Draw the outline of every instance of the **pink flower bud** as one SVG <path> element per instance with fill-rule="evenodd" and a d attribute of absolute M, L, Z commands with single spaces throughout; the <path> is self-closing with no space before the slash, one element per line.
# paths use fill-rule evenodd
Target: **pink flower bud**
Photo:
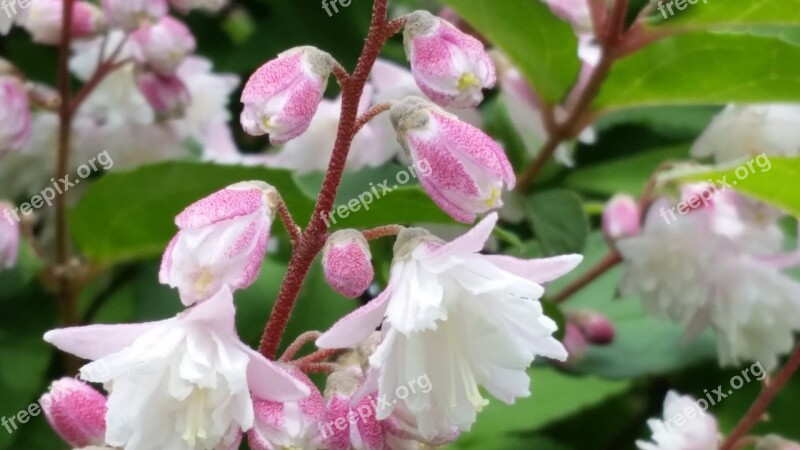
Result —
<path fill-rule="evenodd" d="M 254 398 L 255 421 L 253 427 L 248 433 L 248 441 L 252 450 L 261 450 L 288 449 L 292 448 L 303 449 L 321 449 L 321 422 L 325 414 L 325 405 L 322 395 L 319 390 L 307 376 L 298 370 L 292 369 L 291 374 L 306 385 L 311 391 L 310 395 L 298 402 L 281 403 Z"/>
<path fill-rule="evenodd" d="M 342 230 L 334 233 L 330 236 L 323 251 L 323 264 L 326 280 L 336 291 L 349 298 L 355 298 L 361 296 L 370 286 L 374 277 L 374 272 L 371 263 L 371 255 L 368 242 L 358 230 Z"/>
<path fill-rule="evenodd" d="M 104 444 L 106 427 L 105 419 L 106 411 L 106 397 L 87 384 L 71 378 L 63 378 L 52 384 L 50 392 L 42 396 L 39 402 L 47 420 L 51 426 L 59 435 L 63 439 L 72 446 L 79 447 L 94 445 L 100 446 Z"/>
<path fill-rule="evenodd" d="M 159 278 L 162 283 L 178 289 L 186 306 L 208 299 L 225 286 L 233 290 L 247 287 L 256 280 L 263 261 L 277 202 L 277 193 L 273 187 L 259 180 L 234 184 L 191 205 L 176 217 L 175 223 L 180 230 L 170 243 L 163 257 Z"/>
<path fill-rule="evenodd" d="M 20 241 L 20 231 L 19 218 L 18 214 L 14 213 L 14 208 L 12 204 L 0 201 L 0 210 L 3 216 L 0 220 L 0 271 L 14 266 L 17 260 Z"/>
<path fill-rule="evenodd" d="M 583 334 L 588 343 L 596 345 L 607 345 L 613 342 L 616 334 L 615 327 L 608 318 L 601 314 L 587 311 L 582 311 L 570 315 L 569 320 L 577 326 Z"/>
<path fill-rule="evenodd" d="M 31 136 L 31 127 L 32 122 L 29 101 L 24 86 L 17 78 L 9 76 L 0 76 L 0 112 L 0 157 L 8 152 L 22 149 L 28 142 Z"/>
<path fill-rule="evenodd" d="M 137 59 L 141 62 L 146 64 L 156 72 L 162 75 L 173 75 L 186 56 L 194 52 L 196 45 L 195 38 L 187 26 L 172 17 L 166 16 L 153 24 L 147 23 L 131 34 L 132 38 L 137 47 Z"/>
<path fill-rule="evenodd" d="M 607 240 L 611 243 L 618 241 L 616 240 L 632 237 L 638 235 L 640 230 L 640 212 L 638 204 L 631 196 L 619 194 L 611 198 L 604 211 L 602 218 L 602 229 Z"/>
<path fill-rule="evenodd" d="M 493 87 L 496 81 L 495 67 L 483 44 L 477 39 L 459 30 L 450 23 L 425 11 L 415 11 L 408 16 L 404 36 L 405 50 L 411 65 L 412 72 L 420 89 L 435 102 L 443 107 L 467 108 L 477 106 L 483 99 L 482 89 Z"/>
<path fill-rule="evenodd" d="M 60 43 L 63 21 L 63 0 L 39 0 L 31 3 L 23 26 L 32 36 L 34 42 L 50 45 L 54 45 Z M 76 38 L 87 38 L 92 37 L 105 28 L 105 20 L 101 11 L 90 3 L 83 1 L 75 1 L 73 5 L 71 35 Z"/>
<path fill-rule="evenodd" d="M 568 353 L 567 365 L 579 363 L 584 358 L 588 347 L 588 343 L 585 336 L 578 326 L 568 321 L 565 327 L 565 333 L 562 342 Z"/>
<path fill-rule="evenodd" d="M 128 31 L 135 30 L 145 23 L 149 21 L 155 20 L 166 15 L 168 11 L 168 5 L 166 0 L 102 0 L 102 6 L 110 24 L 115 27 Z"/>
<path fill-rule="evenodd" d="M 420 183 L 435 202 L 454 219 L 466 223 L 472 223 L 477 215 L 502 206 L 501 195 L 504 188 L 512 189 L 516 181 L 513 170 L 502 148 L 481 130 L 461 121 L 429 102 L 417 97 L 409 97 L 393 105 L 389 115 L 397 132 L 398 140 L 418 167 L 427 167 L 426 173 L 420 173 Z"/>
<path fill-rule="evenodd" d="M 169 118 L 182 117 L 186 109 L 191 103 L 191 95 L 188 89 L 181 79 L 175 75 L 169 76 L 163 76 L 156 73 L 149 72 L 145 72 L 137 75 L 137 83 L 140 91 L 159 116 Z"/>
<path fill-rule="evenodd" d="M 327 53 L 313 47 L 306 46 L 288 50 L 259 68 L 250 78 L 244 88 L 241 100 L 245 107 L 241 116 L 241 124 L 246 132 L 255 136 L 269 134 L 272 144 L 281 144 L 295 138 L 307 130 L 318 108 L 335 60 Z"/>

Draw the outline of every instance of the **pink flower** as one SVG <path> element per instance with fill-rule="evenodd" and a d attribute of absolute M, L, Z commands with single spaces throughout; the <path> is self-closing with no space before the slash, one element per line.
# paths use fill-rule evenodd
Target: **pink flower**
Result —
<path fill-rule="evenodd" d="M 60 43 L 63 20 L 63 0 L 39 0 L 31 3 L 30 7 L 24 20 L 24 28 L 32 35 L 34 42 L 43 44 L 54 45 Z M 105 19 L 101 11 L 92 4 L 84 1 L 75 1 L 73 7 L 71 33 L 74 38 L 91 38 L 105 27 Z"/>
<path fill-rule="evenodd" d="M 298 402 L 288 402 L 284 403 L 254 398 L 255 420 L 254 426 L 248 433 L 248 439 L 250 446 L 253 450 L 271 450 L 287 448 L 295 448 L 309 450 L 326 448 L 322 445 L 322 439 L 320 435 L 321 423 L 325 413 L 325 407 L 322 395 L 310 379 L 297 369 L 291 369 L 290 374 L 310 389 L 311 394 Z"/>
<path fill-rule="evenodd" d="M 21 149 L 29 142 L 31 135 L 31 126 L 32 120 L 30 107 L 25 89 L 21 81 L 14 77 L 6 76 L 0 76 L 0 105 L 4 105 L 0 110 L 0 157 L 7 152 Z"/>
<path fill-rule="evenodd" d="M 147 23 L 131 34 L 132 40 L 137 46 L 137 58 L 161 75 L 173 75 L 183 61 L 186 56 L 194 52 L 196 45 L 195 39 L 188 27 L 181 22 L 166 15 L 154 24 Z"/>
<path fill-rule="evenodd" d="M 613 197 L 608 203 L 603 213 L 602 220 L 602 228 L 605 236 L 608 241 L 613 243 L 620 239 L 632 237 L 638 235 L 640 231 L 640 211 L 638 203 L 630 196 L 619 194 Z"/>
<path fill-rule="evenodd" d="M 43 395 L 39 402 L 50 425 L 59 436 L 72 446 L 81 447 L 104 444 L 106 427 L 105 416 L 107 409 L 105 396 L 87 384 L 71 378 L 63 378 L 52 384 L 48 393 Z"/>
<path fill-rule="evenodd" d="M 263 261 L 277 202 L 275 189 L 259 180 L 234 184 L 203 199 L 186 208 L 174 221 L 180 230 L 170 243 L 163 257 L 159 280 L 179 290 L 183 301 L 187 306 L 207 298 L 224 286 L 233 289 L 240 289 L 251 285 L 257 277 Z"/>
<path fill-rule="evenodd" d="M 511 165 L 501 147 L 482 131 L 461 121 L 427 101 L 416 97 L 409 97 L 392 106 L 390 116 L 400 143 L 406 150 L 415 163 L 423 162 L 430 167 L 429 174 L 420 178 L 420 183 L 435 202 L 454 219 L 471 224 L 477 215 L 502 206 L 501 195 L 504 188 L 512 189 L 516 181 Z"/>
<path fill-rule="evenodd" d="M 552 335 L 559 327 L 543 313 L 539 300 L 545 291 L 541 284 L 551 281 L 572 270 L 583 259 L 578 255 L 567 255 L 554 258 L 527 261 L 505 256 L 492 256 L 480 254 L 498 219 L 497 214 L 492 213 L 469 232 L 450 243 L 445 243 L 421 229 L 406 229 L 398 236 L 388 284 L 384 292 L 368 304 L 342 319 L 316 341 L 319 348 L 349 348 L 366 339 L 380 325 L 383 339 L 369 359 L 370 367 L 378 372 L 376 386 L 380 398 L 387 398 L 390 405 L 378 408 L 377 417 L 380 421 L 390 416 L 399 408 L 406 409 L 416 420 L 421 436 L 427 440 L 448 439 L 455 429 L 468 430 L 487 401 L 482 395 L 480 386 L 506 404 L 530 395 L 527 368 L 538 355 L 564 361 L 567 356 L 566 349 Z M 409 389 L 409 381 L 426 379 L 432 389 Z M 409 394 L 403 398 L 396 398 L 401 387 Z"/>
<path fill-rule="evenodd" d="M 0 209 L 3 213 L 0 219 L 0 271 L 13 267 L 16 264 L 20 242 L 20 228 L 18 220 L 18 215 L 15 215 L 13 205 L 7 202 L 0 201 Z"/>
<path fill-rule="evenodd" d="M 128 31 L 134 30 L 148 21 L 157 19 L 166 15 L 168 11 L 168 5 L 166 0 L 102 0 L 103 9 L 111 25 L 118 28 Z"/>
<path fill-rule="evenodd" d="M 232 448 L 242 431 L 250 430 L 254 423 L 253 397 L 278 402 L 297 401 L 309 394 L 309 388 L 282 369 L 242 343 L 235 331 L 233 298 L 229 289 L 224 287 L 211 298 L 172 319 L 141 324 L 97 325 L 54 330 L 45 334 L 44 339 L 62 350 L 95 361 L 80 369 L 83 380 L 109 385 L 106 445 L 133 450 L 171 450 Z"/>
<path fill-rule="evenodd" d="M 324 249 L 322 261 L 326 280 L 336 291 L 349 298 L 356 298 L 363 294 L 372 283 L 374 276 L 369 245 L 362 233 L 356 230 L 342 230 L 334 233 L 329 237 Z"/>
<path fill-rule="evenodd" d="M 445 107 L 467 108 L 477 106 L 483 99 L 482 89 L 493 87 L 496 81 L 495 67 L 481 42 L 477 39 L 464 33 L 448 22 L 425 11 L 416 11 L 408 16 L 404 37 L 406 54 L 411 64 L 412 72 L 421 90 L 436 103 Z"/>
<path fill-rule="evenodd" d="M 137 83 L 140 91 L 145 98 L 158 115 L 162 117 L 169 118 L 182 117 L 188 107 L 191 103 L 191 95 L 186 86 L 180 78 L 176 76 L 164 76 L 151 72 L 143 72 L 137 75 Z"/>
<path fill-rule="evenodd" d="M 246 132 L 255 136 L 269 134 L 272 144 L 282 144 L 299 136 L 307 130 L 318 108 L 334 63 L 333 58 L 327 53 L 313 47 L 306 46 L 288 50 L 259 68 L 246 83 L 241 100 L 244 105 L 244 109 L 241 115 L 241 124 Z"/>

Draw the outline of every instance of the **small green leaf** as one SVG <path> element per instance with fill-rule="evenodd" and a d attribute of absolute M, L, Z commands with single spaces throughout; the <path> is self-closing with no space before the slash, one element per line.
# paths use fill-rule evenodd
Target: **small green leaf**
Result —
<path fill-rule="evenodd" d="M 732 27 L 745 27 L 753 25 L 800 25 L 800 0 L 726 0 L 722 1 L 714 0 L 666 0 L 657 4 L 652 16 L 652 25 L 663 27 L 689 29 Z"/>
<path fill-rule="evenodd" d="M 579 252 L 584 248 L 589 228 L 588 218 L 583 208 L 581 200 L 575 193 L 565 190 L 552 190 L 531 196 L 526 202 L 526 211 L 532 227 L 537 239 L 540 243 L 545 256 L 549 256 Z"/>

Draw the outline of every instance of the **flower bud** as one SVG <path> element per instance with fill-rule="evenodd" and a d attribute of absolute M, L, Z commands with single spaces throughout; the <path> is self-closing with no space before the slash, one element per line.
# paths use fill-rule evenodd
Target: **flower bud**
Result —
<path fill-rule="evenodd" d="M 137 83 L 140 91 L 151 106 L 159 116 L 166 118 L 171 118 L 182 117 L 186 109 L 191 103 L 191 95 L 188 89 L 181 79 L 175 75 L 169 76 L 163 76 L 156 73 L 149 72 L 145 72 L 137 75 Z"/>
<path fill-rule="evenodd" d="M 19 217 L 14 212 L 14 207 L 9 203 L 0 201 L 0 210 L 3 216 L 0 220 L 0 271 L 13 267 L 16 263 L 18 256 L 18 252 L 20 241 L 20 232 Z"/>
<path fill-rule="evenodd" d="M 254 398 L 255 419 L 253 428 L 248 432 L 248 440 L 251 450 L 261 450 L 288 449 L 292 448 L 303 449 L 319 449 L 324 448 L 321 444 L 322 421 L 325 414 L 325 405 L 322 395 L 319 390 L 307 376 L 298 370 L 292 369 L 291 374 L 306 385 L 311 391 L 310 395 L 298 402 L 281 403 Z"/>
<path fill-rule="evenodd" d="M 639 234 L 640 228 L 640 212 L 638 204 L 631 196 L 619 194 L 611 198 L 604 211 L 602 218 L 602 228 L 606 238 L 609 243 L 613 243 L 620 239 L 633 237 Z"/>
<path fill-rule="evenodd" d="M 187 26 L 172 17 L 167 16 L 152 24 L 147 23 L 132 33 L 131 37 L 137 48 L 137 59 L 141 62 L 146 64 L 156 72 L 162 75 L 173 75 L 187 55 L 191 54 L 196 48 L 195 38 Z"/>
<path fill-rule="evenodd" d="M 588 347 L 588 343 L 586 337 L 579 327 L 573 323 L 567 322 L 562 342 L 569 355 L 566 365 L 568 365 L 577 363 L 584 359 Z"/>
<path fill-rule="evenodd" d="M 76 447 L 93 446 L 102 446 L 105 442 L 106 425 L 105 421 L 106 409 L 106 397 L 87 384 L 72 378 L 62 378 L 51 385 L 50 392 L 42 396 L 39 402 L 47 420 L 56 433 L 69 444 Z"/>
<path fill-rule="evenodd" d="M 210 298 L 225 285 L 232 290 L 248 287 L 256 280 L 263 261 L 277 202 L 277 191 L 271 186 L 259 180 L 234 184 L 199 201 L 190 206 L 177 216 L 175 222 L 180 230 L 170 243 L 163 257 L 159 276 L 160 282 L 178 289 L 186 306 Z"/>
<path fill-rule="evenodd" d="M 168 11 L 168 5 L 166 0 L 102 0 L 103 9 L 111 25 L 126 31 L 133 31 L 149 21 L 155 20 L 166 15 Z"/>
<path fill-rule="evenodd" d="M 31 3 L 23 27 L 32 35 L 33 41 L 41 44 L 54 45 L 59 43 L 61 39 L 63 20 L 63 0 L 40 0 Z M 101 11 L 92 4 L 84 1 L 75 1 L 73 5 L 71 35 L 76 38 L 87 38 L 92 37 L 105 28 L 105 19 Z"/>
<path fill-rule="evenodd" d="M 390 116 L 398 136 L 398 140 L 417 166 L 428 166 L 427 174 L 420 175 L 420 183 L 435 202 L 454 219 L 466 223 L 472 223 L 477 215 L 502 206 L 501 194 L 504 188 L 512 189 L 516 181 L 513 170 L 502 148 L 481 130 L 461 121 L 429 102 L 417 97 L 409 97 L 392 106 Z"/>
<path fill-rule="evenodd" d="M 355 298 L 361 296 L 370 286 L 374 277 L 374 272 L 371 262 L 371 255 L 368 242 L 358 230 L 342 230 L 334 233 L 330 236 L 323 250 L 323 265 L 326 280 L 336 291 L 349 298 Z"/>
<path fill-rule="evenodd" d="M 21 81 L 13 76 L 0 76 L 0 113 L 0 157 L 10 151 L 21 150 L 28 142 L 31 136 L 32 121 L 30 107 L 26 91 Z"/>
<path fill-rule="evenodd" d="M 320 104 L 326 85 L 334 64 L 334 59 L 327 53 L 313 47 L 304 46 L 291 49 L 284 52 L 258 69 L 246 83 L 241 99 L 244 109 L 241 115 L 241 124 L 246 132 L 255 136 L 269 134 L 272 144 L 282 144 L 295 138 L 307 130 Z"/>
<path fill-rule="evenodd" d="M 577 326 L 589 344 L 600 345 L 607 345 L 613 342 L 616 332 L 614 327 L 607 317 L 598 313 L 586 311 L 580 311 L 569 316 L 568 320 Z"/>
<path fill-rule="evenodd" d="M 450 23 L 425 11 L 415 11 L 408 16 L 404 34 L 404 43 L 407 56 L 411 64 L 411 70 L 420 89 L 435 102 L 443 107 L 466 108 L 477 106 L 483 99 L 482 89 L 493 87 L 496 81 L 495 67 L 484 46 L 479 40 L 459 30 Z"/>

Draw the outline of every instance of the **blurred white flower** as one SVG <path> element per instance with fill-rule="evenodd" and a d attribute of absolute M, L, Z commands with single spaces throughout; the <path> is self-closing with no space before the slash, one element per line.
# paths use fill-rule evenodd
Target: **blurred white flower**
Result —
<path fill-rule="evenodd" d="M 663 409 L 663 419 L 651 419 L 647 421 L 652 433 L 652 442 L 637 441 L 636 445 L 641 450 L 715 450 L 720 446 L 718 428 L 716 419 L 711 415 L 706 413 L 696 400 L 689 396 L 682 396 L 674 391 L 669 391 L 666 396 Z"/>

